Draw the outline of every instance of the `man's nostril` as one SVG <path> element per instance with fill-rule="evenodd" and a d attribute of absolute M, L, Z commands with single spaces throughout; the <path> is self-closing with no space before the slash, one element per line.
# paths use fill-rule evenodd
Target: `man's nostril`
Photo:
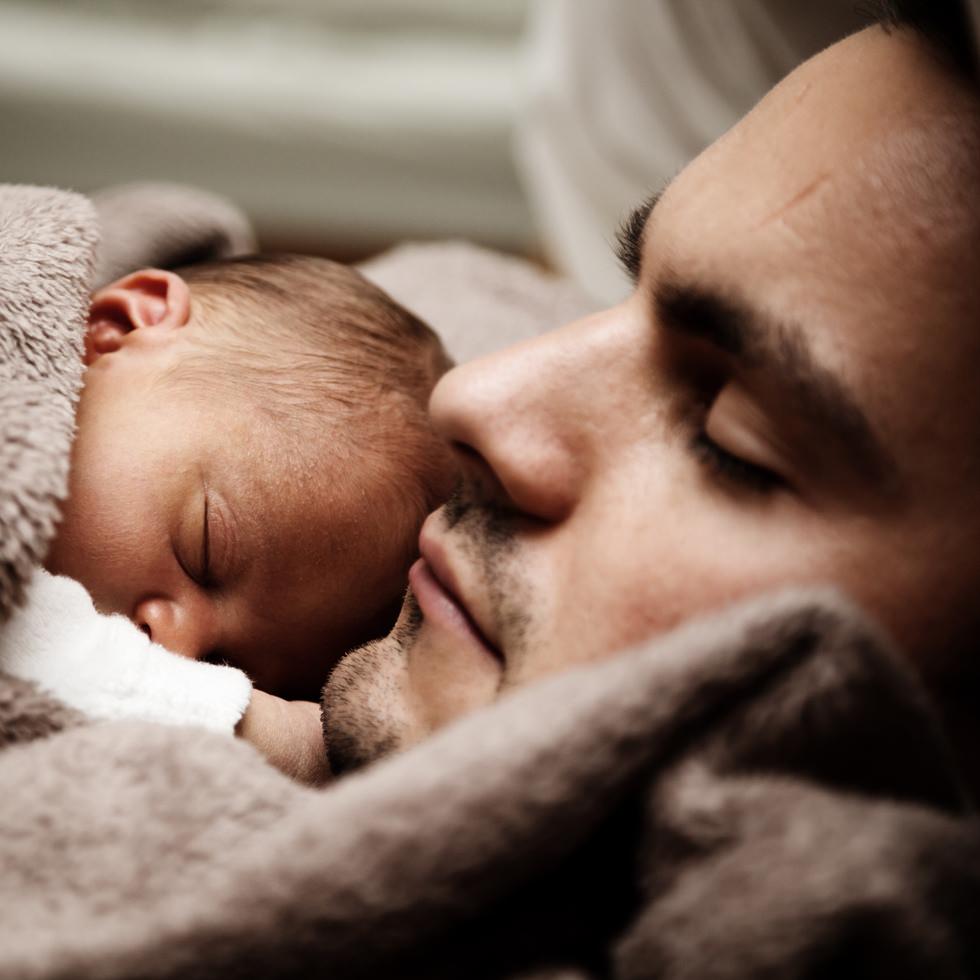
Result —
<path fill-rule="evenodd" d="M 149 637 L 152 639 L 152 632 L 150 627 L 147 623 L 139 624 L 138 628 Z"/>

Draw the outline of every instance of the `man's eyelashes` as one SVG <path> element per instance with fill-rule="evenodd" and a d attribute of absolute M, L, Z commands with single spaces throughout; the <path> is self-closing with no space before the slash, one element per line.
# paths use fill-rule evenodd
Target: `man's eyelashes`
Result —
<path fill-rule="evenodd" d="M 767 495 L 784 485 L 782 478 L 773 471 L 743 459 L 722 448 L 702 429 L 692 439 L 690 447 L 696 459 L 716 477 L 756 494 Z"/>
<path fill-rule="evenodd" d="M 636 285 L 639 281 L 642 264 L 644 233 L 649 218 L 663 193 L 659 191 L 629 213 L 616 232 L 616 257 L 632 283 Z"/>

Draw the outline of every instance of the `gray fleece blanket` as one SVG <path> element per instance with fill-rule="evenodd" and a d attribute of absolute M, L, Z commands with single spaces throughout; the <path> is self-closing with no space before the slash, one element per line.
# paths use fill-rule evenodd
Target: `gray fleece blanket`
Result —
<path fill-rule="evenodd" d="M 0 680 L 0 978 L 402 977 L 407 978 L 659 978 L 980 977 L 980 832 L 929 701 L 885 641 L 839 596 L 801 592 L 766 597 L 694 623 L 645 647 L 531 686 L 404 753 L 319 791 L 297 786 L 267 766 L 249 746 L 217 735 L 131 723 L 90 724 L 24 684 Z M 85 200 L 10 187 L 0 191 L 0 328 L 4 395 L 0 486 L 6 605 L 15 601 L 25 565 L 43 552 L 63 481 L 71 426 L 64 419 L 78 386 L 77 338 L 94 251 L 93 212 Z"/>

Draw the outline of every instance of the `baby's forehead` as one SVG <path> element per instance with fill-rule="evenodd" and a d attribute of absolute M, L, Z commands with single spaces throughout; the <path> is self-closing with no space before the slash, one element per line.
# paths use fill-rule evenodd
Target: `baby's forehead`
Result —
<path fill-rule="evenodd" d="M 294 418 L 256 423 L 251 417 L 219 436 L 220 447 L 206 465 L 212 483 L 226 495 L 242 532 L 261 554 L 285 563 L 307 553 L 318 560 L 354 554 L 367 539 L 402 533 L 408 508 L 421 496 L 422 461 L 407 451 L 401 430 L 410 426 L 396 418 L 388 421 L 383 441 L 371 444 L 377 425 L 368 413 L 341 413 L 332 421 L 330 404 L 311 411 L 314 427 L 299 426 Z"/>

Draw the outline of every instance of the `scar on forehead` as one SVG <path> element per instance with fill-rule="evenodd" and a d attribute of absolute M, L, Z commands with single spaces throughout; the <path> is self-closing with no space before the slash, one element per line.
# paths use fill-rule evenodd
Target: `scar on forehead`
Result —
<path fill-rule="evenodd" d="M 808 81 L 801 85 L 800 85 L 798 90 L 794 95 L 794 109 L 799 108 L 807 98 L 813 86 L 812 82 Z"/>
<path fill-rule="evenodd" d="M 792 197 L 773 212 L 766 216 L 756 228 L 762 228 L 782 218 L 818 191 L 820 187 L 830 179 L 830 174 L 823 173 L 810 182 Z"/>

